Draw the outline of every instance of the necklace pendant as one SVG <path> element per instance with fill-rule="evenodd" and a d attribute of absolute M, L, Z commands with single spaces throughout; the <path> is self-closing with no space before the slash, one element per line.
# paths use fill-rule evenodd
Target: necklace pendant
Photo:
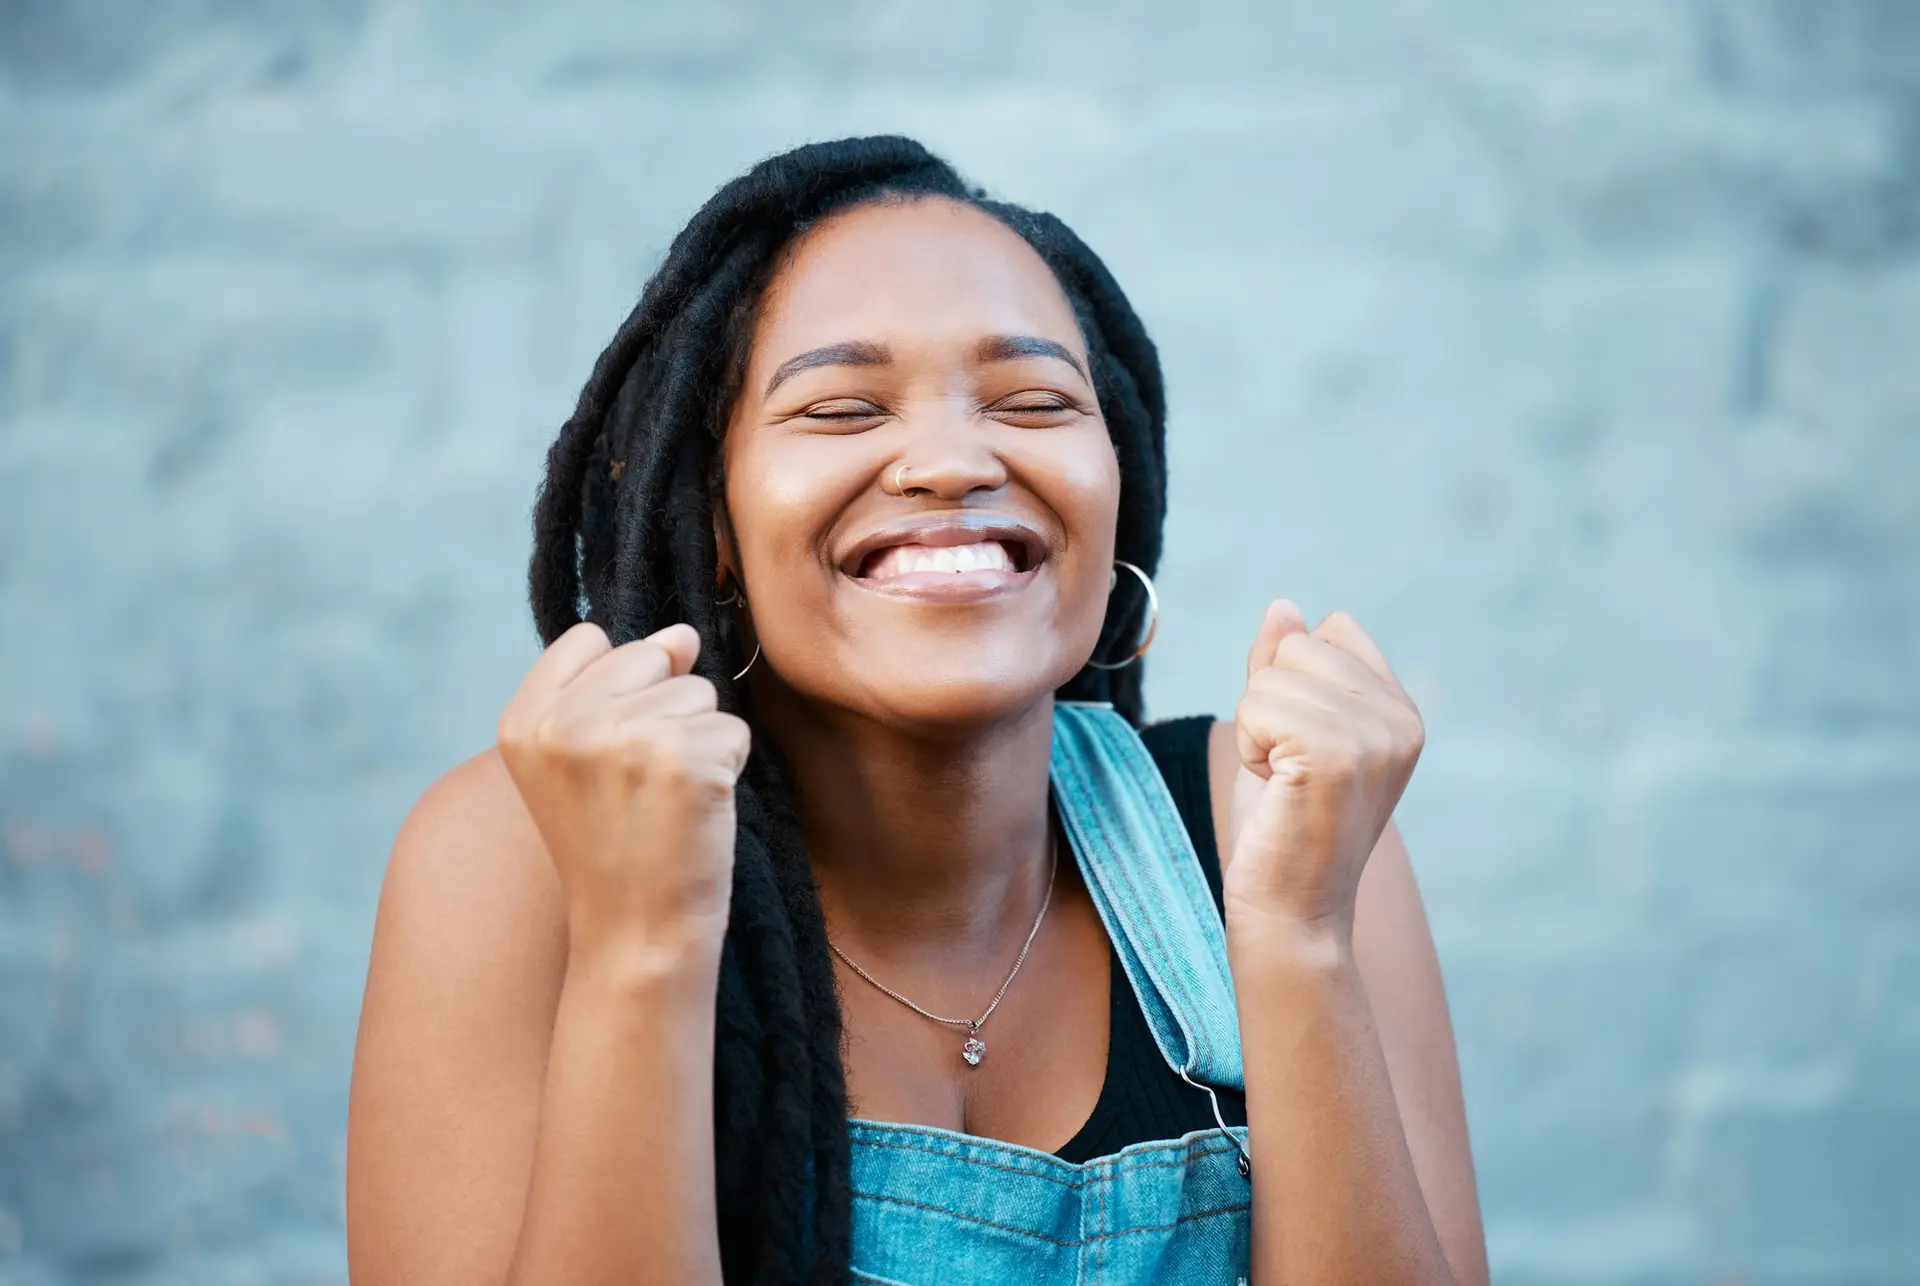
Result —
<path fill-rule="evenodd" d="M 978 1066 L 984 1057 L 986 1050 L 986 1044 L 975 1035 L 970 1035 L 963 1045 L 961 1051 L 962 1058 L 971 1066 Z"/>

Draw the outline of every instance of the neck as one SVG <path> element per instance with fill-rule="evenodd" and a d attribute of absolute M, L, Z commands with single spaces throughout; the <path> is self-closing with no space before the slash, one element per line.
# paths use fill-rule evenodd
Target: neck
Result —
<path fill-rule="evenodd" d="M 1045 893 L 1050 869 L 1049 763 L 1053 704 L 1050 698 L 1002 722 L 934 733 L 904 729 L 802 702 L 791 692 L 756 693 L 755 714 L 786 758 L 795 788 L 805 842 L 833 940 L 856 958 L 879 960 L 902 953 L 970 956 L 992 948 L 1012 933 L 1025 935 Z"/>

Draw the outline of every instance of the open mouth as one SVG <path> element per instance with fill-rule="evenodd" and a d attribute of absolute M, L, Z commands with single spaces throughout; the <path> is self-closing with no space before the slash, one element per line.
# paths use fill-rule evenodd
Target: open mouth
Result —
<path fill-rule="evenodd" d="M 920 518 L 873 533 L 853 548 L 841 563 L 841 570 L 864 588 L 899 596 L 949 601 L 977 599 L 1010 590 L 1030 581 L 1048 552 L 1039 534 L 1023 524 L 975 514 L 948 514 Z"/>
<path fill-rule="evenodd" d="M 882 582 L 905 576 L 926 573 L 961 575 L 984 572 L 1014 574 L 1029 570 L 1029 558 L 1024 546 L 1018 542 L 984 539 L 955 545 L 896 544 L 872 551 L 862 560 L 855 574 L 860 579 Z"/>

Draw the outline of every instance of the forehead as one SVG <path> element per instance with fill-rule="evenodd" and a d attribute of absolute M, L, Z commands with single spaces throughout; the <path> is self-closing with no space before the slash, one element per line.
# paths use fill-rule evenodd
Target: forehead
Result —
<path fill-rule="evenodd" d="M 822 221 L 794 243 L 767 291 L 756 332 L 752 365 L 759 366 L 820 345 L 852 339 L 874 340 L 896 346 L 972 344 L 985 334 L 1032 334 L 1054 339 L 1084 356 L 1084 345 L 1073 312 L 1050 268 L 1023 238 L 990 215 L 971 206 L 939 197 L 864 205 Z"/>

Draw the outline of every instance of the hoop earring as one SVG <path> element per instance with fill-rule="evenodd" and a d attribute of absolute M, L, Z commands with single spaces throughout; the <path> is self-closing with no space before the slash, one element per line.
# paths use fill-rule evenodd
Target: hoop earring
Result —
<path fill-rule="evenodd" d="M 1138 579 L 1145 589 L 1150 615 L 1148 624 L 1143 638 L 1136 650 L 1123 660 L 1113 663 L 1105 663 L 1090 659 L 1085 663 L 1092 668 L 1109 671 L 1124 668 L 1144 656 L 1152 644 L 1157 632 L 1160 609 L 1156 591 L 1151 578 L 1140 568 L 1132 563 L 1116 559 L 1114 567 L 1127 569 Z"/>
<path fill-rule="evenodd" d="M 735 682 L 739 681 L 753 666 L 760 654 L 760 644 L 756 637 L 756 646 L 753 654 L 744 668 L 732 677 Z"/>
<path fill-rule="evenodd" d="M 715 599 L 716 606 L 727 607 L 736 606 L 743 609 L 746 607 L 746 598 L 739 592 L 737 580 L 729 590 L 727 599 Z M 760 644 L 756 635 L 756 646 L 752 655 L 744 668 L 733 676 L 733 680 L 737 682 L 752 668 L 760 653 Z M 726 570 L 723 566 L 717 574 L 721 584 L 726 584 Z"/>

